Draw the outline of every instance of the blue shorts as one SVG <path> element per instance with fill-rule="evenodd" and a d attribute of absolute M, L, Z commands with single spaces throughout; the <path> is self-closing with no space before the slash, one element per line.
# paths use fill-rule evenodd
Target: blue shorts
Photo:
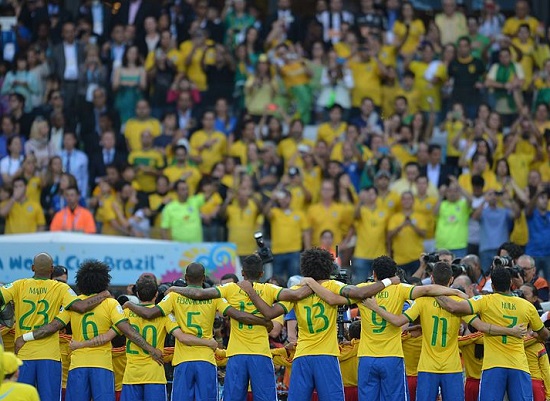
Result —
<path fill-rule="evenodd" d="M 344 401 L 344 392 L 338 358 L 334 356 L 324 355 L 315 355 L 311 356 L 302 356 L 297 358 L 293 361 L 289 387 L 288 401 L 309 401 L 312 399 L 313 389 L 317 391 L 319 401 Z"/>
<path fill-rule="evenodd" d="M 404 359 L 399 357 L 359 357 L 358 372 L 359 401 L 409 401 L 409 395 L 405 371 Z"/>
<path fill-rule="evenodd" d="M 167 401 L 166 384 L 123 384 L 122 388 L 120 401 Z"/>
<path fill-rule="evenodd" d="M 436 399 L 440 388 L 441 390 L 442 399 L 446 401 L 464 401 L 464 383 L 462 373 L 441 373 L 443 374 L 424 372 L 418 372 L 417 390 L 416 397 L 416 401 L 432 401 Z"/>
<path fill-rule="evenodd" d="M 85 367 L 69 370 L 68 375 L 65 401 L 89 401 L 93 398 L 94 401 L 113 401 L 115 398 L 114 373 L 112 371 L 102 368 L 88 368 Z"/>
<path fill-rule="evenodd" d="M 42 401 L 59 401 L 61 397 L 61 380 L 62 366 L 60 361 L 50 360 L 25 360 L 20 368 L 18 382 L 28 384 L 36 387 Z"/>
<path fill-rule="evenodd" d="M 509 401 L 532 401 L 533 397 L 531 377 L 527 372 L 521 370 L 508 368 L 492 368 L 482 371 L 479 394 L 479 400 L 488 401 L 502 401 L 506 390 Z"/>
<path fill-rule="evenodd" d="M 193 361 L 191 362 L 183 362 L 175 366 L 173 374 L 173 384 L 171 396 L 171 400 L 184 401 L 218 401 L 217 376 L 217 369 L 215 365 L 205 361 Z"/>
<path fill-rule="evenodd" d="M 226 369 L 226 375 L 224 385 L 224 401 L 242 401 L 247 399 L 248 385 L 250 380 L 252 392 L 254 396 L 254 401 L 276 401 L 277 399 L 274 368 L 272 358 L 261 355 L 235 355 L 229 357 Z"/>

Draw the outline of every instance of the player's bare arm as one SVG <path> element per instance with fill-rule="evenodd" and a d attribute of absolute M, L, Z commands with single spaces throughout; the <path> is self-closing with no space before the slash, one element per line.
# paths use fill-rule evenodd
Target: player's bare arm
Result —
<path fill-rule="evenodd" d="M 166 292 L 166 294 L 173 292 L 177 293 L 186 297 L 197 300 L 203 300 L 219 298 L 221 297 L 219 291 L 215 287 L 209 288 L 182 287 L 171 286 Z"/>
<path fill-rule="evenodd" d="M 36 340 L 48 337 L 52 335 L 62 329 L 66 325 L 58 319 L 56 319 L 51 322 L 30 333 L 25 333 L 31 335 L 29 339 L 24 338 L 25 335 L 18 337 L 15 341 L 15 353 L 17 354 L 24 345 L 26 341 Z"/>
<path fill-rule="evenodd" d="M 129 323 L 126 319 L 117 324 L 117 328 L 126 336 L 126 338 L 138 346 L 145 351 L 149 353 L 154 360 L 161 365 L 163 364 L 162 352 L 148 343 Z"/>
<path fill-rule="evenodd" d="M 112 328 L 105 333 L 100 334 L 88 340 L 82 342 L 78 341 L 71 340 L 69 347 L 72 350 L 83 348 L 93 348 L 101 346 L 111 341 L 116 337 L 117 334 Z"/>
<path fill-rule="evenodd" d="M 265 318 L 270 320 L 281 315 L 285 313 L 284 309 L 281 305 L 277 304 L 271 306 L 266 303 L 256 292 L 253 288 L 251 283 L 247 280 L 242 280 L 244 281 L 238 283 L 238 286 L 244 291 L 245 291 L 258 310 Z"/>
<path fill-rule="evenodd" d="M 280 292 L 278 297 L 279 301 L 288 301 L 292 302 L 299 301 L 305 298 L 313 293 L 312 289 L 307 286 L 302 286 L 301 288 L 295 289 L 284 289 Z"/>
<path fill-rule="evenodd" d="M 336 294 L 324 287 L 317 281 L 310 277 L 303 277 L 301 284 L 306 287 L 311 288 L 321 299 L 327 303 L 332 306 L 341 305 L 347 305 L 350 301 L 344 296 Z"/>
<path fill-rule="evenodd" d="M 226 315 L 233 319 L 237 320 L 241 323 L 249 325 L 257 325 L 266 327 L 268 332 L 272 330 L 273 325 L 270 319 L 258 316 L 245 312 L 243 312 L 232 307 L 229 307 L 226 311 Z"/>
<path fill-rule="evenodd" d="M 148 308 L 150 307 L 141 306 L 131 302 L 132 301 L 126 301 L 123 306 L 124 309 L 129 309 L 137 315 L 145 319 L 150 320 L 162 316 L 162 312 L 160 308 L 156 307 Z"/>
<path fill-rule="evenodd" d="M 527 333 L 527 326 L 524 324 L 517 325 L 513 327 L 509 328 L 487 323 L 478 318 L 477 318 L 470 322 L 473 327 L 479 331 L 489 335 L 498 336 L 513 336 L 519 338 L 523 338 Z"/>
<path fill-rule="evenodd" d="M 446 296 L 436 296 L 436 299 L 440 306 L 447 311 L 456 315 L 461 316 L 472 314 L 472 310 L 470 304 L 466 301 L 462 301 L 458 302 Z"/>
<path fill-rule="evenodd" d="M 80 314 L 87 312 L 93 309 L 106 299 L 112 297 L 109 291 L 105 290 L 105 291 L 95 295 L 83 300 L 78 300 L 72 303 L 67 309 L 76 312 Z"/>
<path fill-rule="evenodd" d="M 416 286 L 412 291 L 411 296 L 413 300 L 420 297 L 427 296 L 437 297 L 442 296 L 456 296 L 460 297 L 464 299 L 468 299 L 467 294 L 457 289 L 455 289 L 436 284 L 431 284 L 429 285 Z M 466 303 L 468 307 L 468 313 L 464 314 L 470 314 L 471 310 L 469 309 L 469 305 Z"/>
<path fill-rule="evenodd" d="M 371 310 L 396 327 L 400 327 L 411 322 L 409 320 L 405 315 L 401 314 L 402 315 L 396 315 L 387 311 L 379 306 L 375 298 L 367 298 L 362 301 L 362 304 Z"/>
<path fill-rule="evenodd" d="M 211 338 L 210 339 L 204 338 L 200 338 L 196 336 L 186 333 L 185 333 L 180 329 L 178 328 L 171 333 L 179 342 L 180 342 L 188 346 L 205 346 L 211 348 L 214 352 L 218 348 L 219 344 L 215 339 Z"/>

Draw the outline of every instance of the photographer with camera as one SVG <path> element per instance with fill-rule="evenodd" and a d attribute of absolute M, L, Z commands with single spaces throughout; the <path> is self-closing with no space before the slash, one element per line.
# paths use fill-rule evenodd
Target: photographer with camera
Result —
<path fill-rule="evenodd" d="M 549 288 L 547 280 L 537 275 L 536 264 L 534 258 L 528 255 L 521 255 L 517 260 L 516 266 L 521 269 L 520 275 L 522 282 L 521 284 L 530 284 L 534 286 L 537 290 L 537 295 L 540 302 L 547 302 L 549 299 Z M 514 284 L 518 287 L 520 287 L 515 282 Z"/>
<path fill-rule="evenodd" d="M 514 219 L 519 216 L 519 211 L 516 204 L 512 202 L 507 191 L 496 191 L 491 189 L 484 194 L 484 202 L 480 204 L 472 214 L 472 218 L 480 221 L 480 234 L 479 253 L 482 266 L 488 266 L 496 253 L 500 244 L 509 241 L 511 229 Z M 498 203 L 502 203 L 504 207 L 500 207 Z"/>
<path fill-rule="evenodd" d="M 446 249 L 441 249 L 435 252 L 427 253 L 422 253 L 419 259 L 420 266 L 413 275 L 412 277 L 416 277 L 422 279 L 422 284 L 431 284 L 431 279 L 430 277 L 433 270 L 434 264 L 440 261 L 443 261 L 451 265 L 454 259 L 454 256 L 452 252 Z"/>
<path fill-rule="evenodd" d="M 311 232 L 309 222 L 304 213 L 298 210 L 291 210 L 290 206 L 292 197 L 291 192 L 287 190 L 284 189 L 275 191 L 263 210 L 264 215 L 269 221 L 271 225 L 271 241 L 273 256 L 273 275 L 281 278 L 286 281 L 290 277 L 299 274 L 300 266 L 300 252 L 303 248 L 308 249 L 311 245 Z"/>

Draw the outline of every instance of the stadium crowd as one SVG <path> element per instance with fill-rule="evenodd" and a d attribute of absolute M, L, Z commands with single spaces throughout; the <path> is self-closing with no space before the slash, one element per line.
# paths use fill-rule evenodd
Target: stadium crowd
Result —
<path fill-rule="evenodd" d="M 2 35 L 3 50 L 0 72 L 0 216 L 4 234 L 58 231 L 164 239 L 189 243 L 227 241 L 235 243 L 244 268 L 248 267 L 251 281 L 259 279 L 248 256 L 256 251 L 255 231 L 263 231 L 274 254 L 272 281 L 279 285 L 299 274 L 322 281 L 322 287 L 336 294 L 342 287 L 322 273 L 304 272 L 303 250 L 323 260 L 318 247 L 334 255 L 338 264 L 350 270 L 353 284 L 390 279 L 402 270 L 402 279 L 422 290 L 417 295 L 405 284 L 378 286 L 377 304 L 366 300 L 373 285 L 348 286 L 347 296 L 334 299 L 307 278 L 301 288 L 310 288 L 320 298 L 291 315 L 288 301 L 301 306 L 300 290 L 265 290 L 264 302 L 283 301 L 268 311 L 242 283 L 250 298 L 231 300 L 237 285 L 207 293 L 209 299 L 223 297 L 239 312 L 260 310 L 264 316 L 286 315 L 277 324 L 237 313 L 231 321 L 201 321 L 200 325 L 174 311 L 181 332 L 176 337 L 175 366 L 187 361 L 177 347 L 217 347 L 200 337 L 211 337 L 213 322 L 226 350 L 204 358 L 205 364 L 226 363 L 246 366 L 258 363 L 256 374 L 266 370 L 265 362 L 235 358 L 248 353 L 233 349 L 227 335 L 249 327 L 264 341 L 262 325 L 275 325 L 273 339 L 285 331 L 291 345 L 297 341 L 296 326 L 313 348 L 296 349 L 297 356 L 340 356 L 344 387 L 357 387 L 357 378 L 346 379 L 345 360 L 351 373 L 374 371 L 377 378 L 393 371 L 384 382 L 359 387 L 359 399 L 391 399 L 388 388 L 408 393 L 398 382 L 404 356 L 407 376 L 445 372 L 455 376 L 440 386 L 444 400 L 457 396 L 456 375 L 463 367 L 431 365 L 420 352 L 423 336 L 408 328 L 397 346 L 401 314 L 405 301 L 426 295 L 459 295 L 436 286 L 448 287 L 450 279 L 470 297 L 493 292 L 507 294 L 511 288 L 536 306 L 529 308 L 515 297 L 512 323 L 490 316 L 491 302 L 473 298 L 467 311 L 446 298 L 439 298 L 433 340 L 425 347 L 437 349 L 437 330 L 453 333 L 453 355 L 435 351 L 457 361 L 454 312 L 478 314 L 488 325 L 469 329 L 486 332 L 488 352 L 522 359 L 517 364 L 490 358 L 489 369 L 512 368 L 538 379 L 535 394 L 550 393 L 544 348 L 535 340 L 520 354 L 513 332 L 497 331 L 524 321 L 543 339 L 547 335 L 531 314 L 549 300 L 550 256 L 550 30 L 531 13 L 529 1 L 518 0 L 509 14 L 503 15 L 496 0 L 484 0 L 482 10 L 468 10 L 456 0 L 442 0 L 442 10 L 420 14 L 405 0 L 317 0 L 309 15 L 296 13 L 299 1 L 281 0 L 270 10 L 260 1 L 181 0 L 155 3 L 151 0 L 111 1 L 82 0 L 76 8 L 57 0 L 8 1 L 0 4 L 1 15 L 16 15 L 16 26 Z M 59 330 L 71 323 L 87 329 L 72 357 L 78 367 L 120 370 L 127 353 L 151 360 L 119 339 L 122 333 L 160 361 L 142 326 L 138 335 L 124 324 L 144 311 L 116 320 L 116 303 L 102 302 L 105 320 L 100 324 L 84 318 L 95 303 L 77 306 L 61 296 L 53 303 L 32 303 L 37 325 Z M 348 342 L 318 351 L 325 307 L 335 319 L 335 305 L 353 300 L 370 319 L 368 325 L 350 325 Z M 468 385 L 477 388 L 481 375 L 480 334 L 460 338 Z M 65 351 L 47 356 L 18 354 L 23 361 L 67 359 L 70 332 L 59 335 Z M 37 385 L 43 400 L 55 399 L 57 382 L 45 389 L 23 364 L 22 381 Z M 268 373 L 250 381 L 257 398 L 272 400 Z M 394 339 L 374 352 L 363 338 L 369 331 Z M 232 376 L 225 398 L 242 400 L 241 376 Z M 75 382 L 93 375 L 96 390 L 109 386 L 109 377 L 81 370 Z M 107 291 L 108 283 L 99 278 L 100 290 L 85 279 L 78 291 L 86 295 Z M 1 292 L 5 302 L 13 300 L 18 318 L 28 312 L 14 293 Z M 279 353 L 278 365 L 291 366 L 292 345 Z M 17 362 L 8 354 L 4 367 L 8 380 L 16 373 Z M 152 303 L 157 286 L 146 282 L 142 303 Z M 305 380 L 289 398 L 306 399 L 310 381 Z M 17 338 L 32 331 L 18 320 L 15 330 L 3 329 Z M 172 333 L 176 325 L 160 319 L 154 330 Z M 203 285 L 198 266 L 187 279 L 189 285 Z M 120 359 L 104 360 L 111 339 Z M 184 292 L 174 303 L 194 305 L 187 297 L 204 295 Z M 321 383 L 314 382 L 322 399 L 335 399 Z M 440 379 L 418 375 L 422 390 Z M 406 321 L 425 320 L 413 305 Z M 525 377 L 516 371 L 508 377 L 524 388 Z M 98 352 L 99 365 L 89 365 L 86 352 Z M 195 373 L 175 369 L 174 383 Z M 72 310 L 55 319 L 53 304 Z M 211 395 L 178 394 L 176 399 L 202 399 Z M 390 357 L 379 366 L 362 357 Z M 315 361 L 335 373 L 334 360 Z M 168 315 L 168 300 L 153 311 Z M 37 277 L 50 278 L 48 262 Z M 310 367 L 298 364 L 303 379 Z M 411 398 L 416 394 L 414 380 L 409 382 Z M 510 401 L 522 399 L 509 388 Z M 87 397 L 79 387 L 72 397 Z M 268 359 L 274 351 L 256 351 Z M 232 341 L 246 344 L 250 335 Z M 422 394 L 432 401 L 438 392 Z M 228 314 L 221 302 L 217 312 Z"/>

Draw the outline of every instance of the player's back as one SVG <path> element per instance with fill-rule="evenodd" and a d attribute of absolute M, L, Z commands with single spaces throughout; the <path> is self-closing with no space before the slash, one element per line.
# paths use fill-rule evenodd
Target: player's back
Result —
<path fill-rule="evenodd" d="M 127 359 L 126 368 L 124 373 L 123 384 L 142 384 L 157 383 L 162 384 L 166 383 L 164 367 L 160 365 L 153 360 L 148 352 L 144 351 L 129 340 L 126 340 L 126 353 Z M 174 315 L 163 316 L 149 320 L 140 317 L 127 308 L 125 315 L 128 319 L 130 324 L 148 343 L 162 351 L 167 334 L 178 328 Z M 142 306 L 153 307 L 153 303 Z"/>
<path fill-rule="evenodd" d="M 422 372 L 439 373 L 457 373 L 463 371 L 459 353 L 458 342 L 459 329 L 460 329 L 462 318 L 451 313 L 442 308 L 434 297 L 421 297 L 416 300 L 411 308 L 403 313 L 412 321 L 415 321 L 419 315 L 422 329 L 422 350 L 419 361 L 418 367 L 418 371 Z M 476 316 L 468 316 L 463 319 L 468 322 Z M 457 301 L 461 301 L 460 297 L 449 297 Z"/>
<path fill-rule="evenodd" d="M 216 312 L 223 314 L 229 306 L 227 302 L 223 299 L 195 300 L 186 297 L 175 293 L 168 293 L 160 303 L 156 305 L 162 312 L 165 315 L 173 314 L 177 323 L 183 332 L 189 334 L 202 338 L 213 338 L 213 328 Z M 209 347 L 203 346 L 189 346 L 177 341 L 176 342 L 172 364 L 177 365 L 183 362 L 196 361 L 205 361 L 216 364 L 213 352 Z"/>
<path fill-rule="evenodd" d="M 296 349 L 295 359 L 301 356 L 316 355 L 326 355 L 339 356 L 340 354 L 337 339 L 337 307 L 330 305 L 321 299 L 317 294 L 313 293 L 299 301 L 293 303 L 289 302 L 281 302 L 287 312 L 294 308 L 298 324 L 299 339 Z M 321 282 L 322 286 L 337 294 L 339 294 L 344 284 L 334 280 L 328 280 Z M 297 286 L 291 289 L 301 288 Z"/>
<path fill-rule="evenodd" d="M 459 349 L 463 359 L 466 378 L 481 379 L 481 373 L 482 369 L 484 348 L 483 349 L 484 339 L 484 335 L 480 331 L 475 333 L 460 337 L 458 341 L 459 345 Z"/>
<path fill-rule="evenodd" d="M 478 314 L 485 323 L 507 327 L 512 327 L 522 324 L 529 326 L 532 330 L 537 331 L 541 329 L 543 325 L 534 306 L 529 302 L 519 297 L 496 293 L 493 294 L 473 297 L 469 301 L 473 312 Z M 527 360 L 525 353 L 523 339 L 518 338 L 511 336 L 486 336 L 484 339 L 485 350 L 483 364 L 483 370 L 485 370 L 496 367 L 517 369 L 529 372 Z"/>
<path fill-rule="evenodd" d="M 361 339 L 359 347 L 358 356 L 381 357 L 403 357 L 403 352 L 401 338 L 401 329 L 390 324 L 379 315 L 362 305 L 361 300 L 352 300 L 357 303 L 361 314 Z M 390 285 L 375 296 L 378 304 L 383 308 L 389 312 L 397 315 L 401 314 L 405 301 L 411 298 L 412 291 L 414 287 L 407 284 Z M 358 287 L 371 285 L 374 283 L 361 283 Z"/>
<path fill-rule="evenodd" d="M 67 307 L 76 299 L 76 295 L 68 285 L 54 280 L 29 278 L 18 280 L 4 286 L 0 289 L 4 302 L 14 301 L 15 307 L 15 338 L 23 334 L 37 329 L 46 324 L 50 323 L 58 314 L 62 306 Z M 59 344 L 57 336 L 50 336 L 31 342 L 21 349 L 18 357 L 24 360 L 32 360 L 45 359 L 60 360 Z"/>
<path fill-rule="evenodd" d="M 239 354 L 262 355 L 271 357 L 268 334 L 264 326 L 247 325 L 231 319 L 231 333 L 227 350 L 227 357 Z M 221 297 L 225 298 L 230 305 L 235 308 L 248 313 L 261 316 L 247 294 L 236 283 L 230 283 L 216 287 L 220 293 Z M 282 288 L 268 283 L 260 283 L 254 282 L 253 287 L 257 293 L 268 305 L 272 305 L 277 299 Z"/>
<path fill-rule="evenodd" d="M 5 401 L 40 401 L 39 396 L 36 388 L 30 385 L 11 381 L 3 381 L 0 387 L 0 400 Z"/>
<path fill-rule="evenodd" d="M 70 322 L 72 328 L 73 340 L 80 342 L 86 341 L 106 332 L 112 327 L 116 330 L 116 325 L 122 321 L 126 320 L 123 309 L 115 299 L 108 298 L 91 311 L 84 314 L 80 314 L 73 312 L 63 311 L 57 318 L 61 321 L 66 324 Z M 83 348 L 73 351 L 71 355 L 71 364 L 69 370 L 82 367 L 104 368 L 112 371 L 111 343 L 107 343 L 100 346 L 91 348 Z M 78 299 L 86 299 L 90 296 L 80 295 Z"/>

